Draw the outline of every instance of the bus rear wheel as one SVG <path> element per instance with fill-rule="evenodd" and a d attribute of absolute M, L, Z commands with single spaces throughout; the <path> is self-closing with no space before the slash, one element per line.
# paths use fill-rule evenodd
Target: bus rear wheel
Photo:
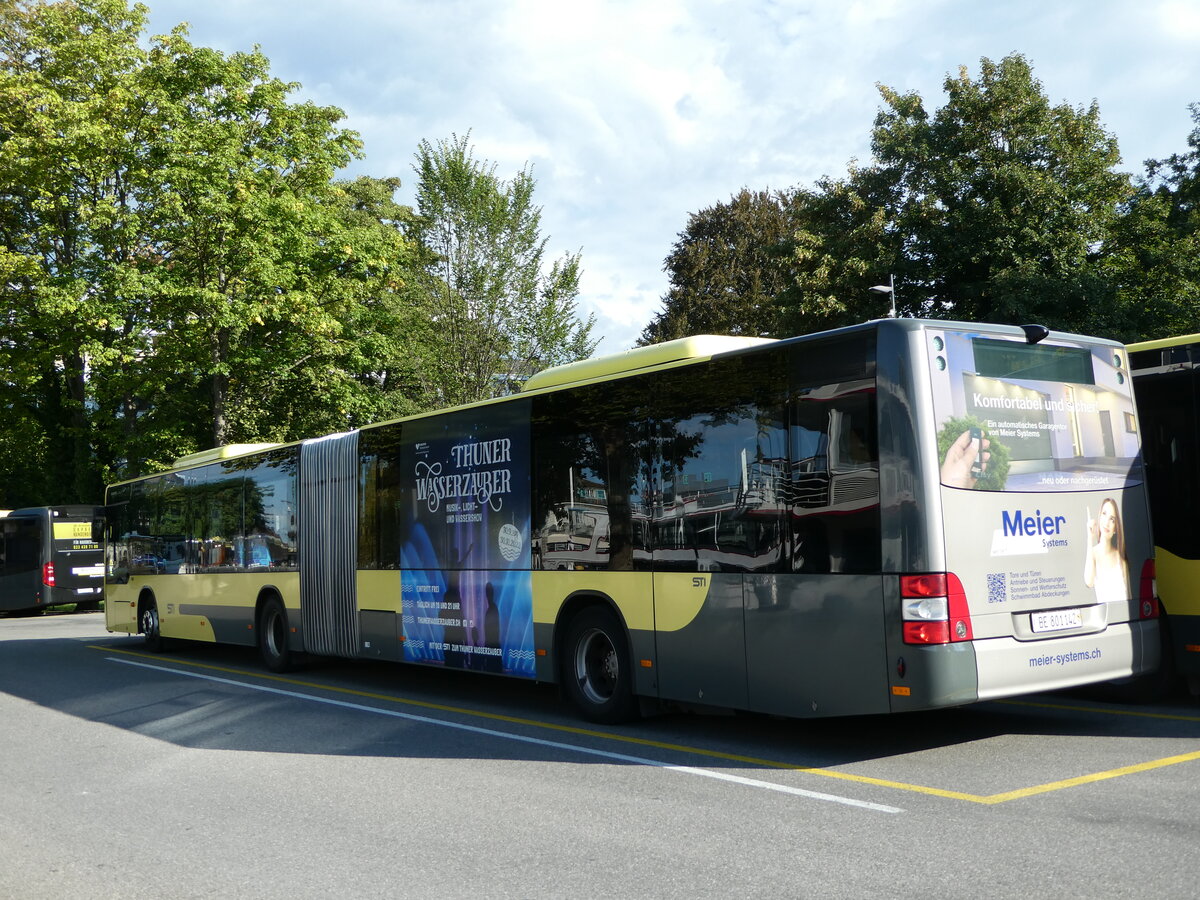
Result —
<path fill-rule="evenodd" d="M 591 607 L 578 614 L 571 622 L 566 635 L 563 671 L 565 689 L 572 702 L 589 721 L 616 725 L 636 717 L 637 703 L 633 691 L 633 672 L 624 630 L 616 616 L 604 607 Z"/>
<path fill-rule="evenodd" d="M 258 630 L 258 643 L 261 656 L 268 669 L 278 673 L 289 671 L 294 665 L 295 659 L 289 645 L 289 629 L 286 609 L 279 597 L 269 597 L 263 605 L 260 616 Z"/>

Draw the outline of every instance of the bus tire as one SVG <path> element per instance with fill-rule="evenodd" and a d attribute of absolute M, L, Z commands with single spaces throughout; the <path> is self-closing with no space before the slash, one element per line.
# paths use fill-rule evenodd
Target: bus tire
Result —
<path fill-rule="evenodd" d="M 290 671 L 295 665 L 295 656 L 290 648 L 288 638 L 290 632 L 286 610 L 279 596 L 270 596 L 264 603 L 259 617 L 258 630 L 258 644 L 261 656 L 266 667 L 273 672 L 280 673 Z"/>
<path fill-rule="evenodd" d="M 165 643 L 161 633 L 161 624 L 155 598 L 151 595 L 147 595 L 139 602 L 138 623 L 138 631 L 143 634 L 145 648 L 150 652 L 159 653 L 163 651 Z"/>
<path fill-rule="evenodd" d="M 638 706 L 633 691 L 633 673 L 630 655 L 624 629 L 614 613 L 605 607 L 593 606 L 583 610 L 571 620 L 566 633 L 563 660 L 563 680 L 566 693 L 585 718 L 596 723 L 617 724 L 637 717 Z"/>

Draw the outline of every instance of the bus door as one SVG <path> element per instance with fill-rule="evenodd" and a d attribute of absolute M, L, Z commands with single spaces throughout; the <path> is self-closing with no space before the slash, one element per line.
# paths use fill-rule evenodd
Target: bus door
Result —
<path fill-rule="evenodd" d="M 746 577 L 746 635 L 750 692 L 754 709 L 796 716 L 884 713 L 889 709 L 880 549 L 879 461 L 873 378 L 852 380 L 796 390 L 787 407 L 787 451 L 772 490 L 781 511 L 778 561 Z M 833 367 L 823 368 L 814 374 L 821 377 Z"/>
<path fill-rule="evenodd" d="M 650 442 L 654 449 L 644 501 L 650 514 L 654 574 L 653 579 L 658 690 L 661 698 L 697 704 L 748 709 L 743 579 L 754 563 L 747 513 L 749 465 L 756 459 L 757 403 L 747 399 L 767 386 L 757 384 L 748 368 L 737 358 L 716 362 L 701 370 L 663 374 L 655 394 L 659 404 Z"/>
<path fill-rule="evenodd" d="M 0 611 L 14 611 L 34 608 L 44 603 L 41 566 L 42 527 L 38 519 L 31 517 L 6 517 L 0 520 Z"/>

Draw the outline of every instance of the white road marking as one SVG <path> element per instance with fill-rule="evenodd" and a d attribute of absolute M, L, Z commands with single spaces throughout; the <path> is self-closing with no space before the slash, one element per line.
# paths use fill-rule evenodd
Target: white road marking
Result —
<path fill-rule="evenodd" d="M 886 813 L 901 813 L 900 808 L 748 778 L 708 769 L 673 764 L 636 756 L 512 733 L 410 713 L 308 694 L 216 676 L 187 671 L 120 658 L 106 657 L 109 661 L 196 679 L 225 684 L 246 689 L 426 724 L 623 762 L 668 770 L 780 793 Z"/>

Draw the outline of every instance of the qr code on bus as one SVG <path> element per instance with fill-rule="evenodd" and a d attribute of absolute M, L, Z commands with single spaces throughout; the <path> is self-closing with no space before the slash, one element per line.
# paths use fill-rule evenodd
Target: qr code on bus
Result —
<path fill-rule="evenodd" d="M 1002 573 L 989 573 L 987 579 L 988 603 L 1003 603 L 1007 600 L 1006 581 L 1006 575 Z"/>

